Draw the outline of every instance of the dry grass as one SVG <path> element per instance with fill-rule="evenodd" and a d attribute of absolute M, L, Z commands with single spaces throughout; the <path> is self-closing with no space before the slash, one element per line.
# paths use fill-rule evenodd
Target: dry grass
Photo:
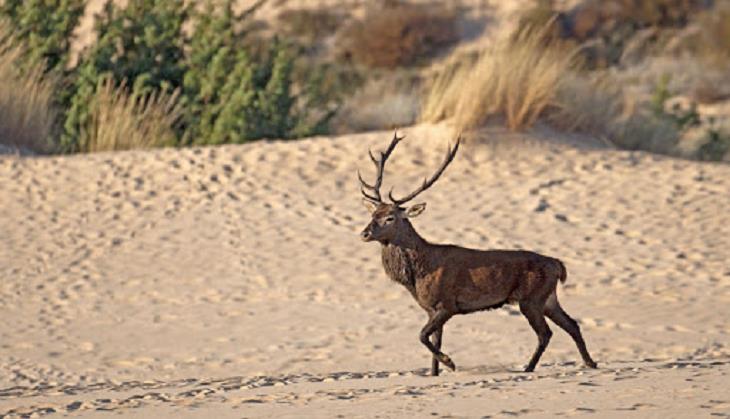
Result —
<path fill-rule="evenodd" d="M 16 148 L 43 153 L 52 151 L 52 141 L 56 118 L 56 111 L 53 104 L 56 81 L 43 75 L 44 63 L 27 63 L 25 49 L 13 36 L 9 26 L 0 20 L 0 143 Z"/>
<path fill-rule="evenodd" d="M 98 84 L 92 106 L 91 116 L 80 142 L 82 152 L 89 152 L 123 150 L 158 147 L 174 144 L 175 138 L 173 127 L 182 115 L 178 92 L 171 94 L 160 93 L 143 96 L 130 94 L 125 84 L 117 87 L 111 79 L 104 79 Z"/>
<path fill-rule="evenodd" d="M 339 55 L 345 59 L 370 67 L 391 68 L 416 64 L 424 57 L 434 54 L 439 49 L 457 41 L 456 17 L 453 11 L 444 8 L 420 4 L 412 4 L 396 1 L 388 1 L 381 7 L 372 7 L 362 20 L 355 21 L 343 30 L 338 39 Z"/>
<path fill-rule="evenodd" d="M 453 119 L 459 130 L 474 128 L 483 124 L 490 116 L 503 116 L 510 130 L 519 130 L 529 127 L 555 103 L 557 92 L 566 76 L 579 65 L 575 52 L 554 44 L 546 45 L 543 32 L 524 28 L 515 35 L 496 43 L 493 48 L 482 52 L 472 59 L 462 56 L 454 56 L 434 81 L 423 107 L 422 120 L 430 123 L 445 119 Z"/>

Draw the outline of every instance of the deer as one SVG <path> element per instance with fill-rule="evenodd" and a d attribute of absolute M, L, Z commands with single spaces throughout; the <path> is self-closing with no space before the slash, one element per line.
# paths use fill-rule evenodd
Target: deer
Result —
<path fill-rule="evenodd" d="M 565 265 L 558 259 L 525 250 L 477 250 L 450 244 L 433 244 L 421 237 L 410 221 L 425 210 L 426 202 L 404 206 L 435 183 L 455 157 L 461 141 L 460 135 L 453 146 L 448 147 L 444 160 L 431 177 L 425 178 L 421 186 L 402 198 L 395 198 L 392 187 L 388 195 L 389 203 L 380 195 L 386 161 L 401 140 L 396 131 L 387 149 L 376 157 L 370 149 L 368 153 L 376 169 L 376 178 L 372 184 L 366 182 L 358 169 L 357 173 L 364 204 L 373 218 L 359 236 L 363 241 L 380 243 L 383 269 L 391 280 L 404 286 L 420 307 L 426 311 L 428 319 L 419 336 L 420 342 L 432 353 L 431 376 L 439 376 L 439 362 L 453 371 L 457 369 L 450 357 L 441 351 L 444 324 L 454 316 L 499 308 L 506 304 L 517 305 L 538 337 L 538 344 L 524 371 L 533 372 L 552 336 L 546 317 L 569 334 L 575 343 L 586 367 L 597 368 L 587 349 L 578 323 L 565 312 L 559 303 L 556 290 L 558 282 L 565 283 L 567 276 Z"/>

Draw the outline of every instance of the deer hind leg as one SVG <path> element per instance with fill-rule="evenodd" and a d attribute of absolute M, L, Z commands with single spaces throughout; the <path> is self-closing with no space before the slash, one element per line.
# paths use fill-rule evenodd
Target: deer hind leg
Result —
<path fill-rule="evenodd" d="M 435 331 L 432 336 L 432 342 L 437 351 L 440 351 L 442 342 L 443 325 Z M 434 355 L 432 359 L 431 374 L 433 376 L 439 376 L 439 362 L 438 358 Z"/>
<path fill-rule="evenodd" d="M 581 333 L 580 328 L 576 321 L 569 316 L 562 308 L 559 304 L 555 292 L 548 299 L 545 306 L 545 315 L 549 318 L 557 325 L 568 333 L 574 341 L 586 366 L 593 368 L 597 368 L 597 364 L 593 360 L 588 352 L 587 348 Z"/>
<path fill-rule="evenodd" d="M 536 301 L 524 301 L 520 303 L 520 310 L 527 319 L 530 325 L 536 333 L 538 337 L 538 344 L 527 367 L 525 368 L 525 372 L 532 372 L 538 363 L 540 358 L 547 346 L 551 338 L 552 333 L 545 319 L 543 312 L 544 302 L 540 301 L 539 305 Z"/>
<path fill-rule="evenodd" d="M 432 334 L 442 329 L 444 324 L 452 316 L 447 312 L 442 310 L 436 312 L 430 316 L 428 323 L 422 328 L 420 335 L 420 340 L 429 350 L 437 360 L 449 368 L 455 371 L 455 365 L 448 356 L 440 351 L 429 339 Z"/>

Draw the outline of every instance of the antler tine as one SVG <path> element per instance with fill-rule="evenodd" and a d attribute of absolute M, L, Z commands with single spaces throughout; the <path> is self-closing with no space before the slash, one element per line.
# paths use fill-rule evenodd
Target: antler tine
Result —
<path fill-rule="evenodd" d="M 448 165 L 453 161 L 460 144 L 461 136 L 458 136 L 454 146 L 447 149 L 447 152 L 443 162 L 434 174 L 429 178 L 424 178 L 423 184 L 413 192 L 405 197 L 400 199 L 395 198 L 392 193 L 392 188 L 389 194 L 389 199 L 396 205 L 400 205 L 413 199 L 419 194 L 432 186 L 439 178 L 445 170 Z"/>
<path fill-rule="evenodd" d="M 396 146 L 404 137 L 398 137 L 396 131 L 386 151 L 380 153 L 380 159 L 376 158 L 372 152 L 372 150 L 368 150 L 369 157 L 372 160 L 376 167 L 376 179 L 373 185 L 366 183 L 363 179 L 359 171 L 358 172 L 358 178 L 361 184 L 361 191 L 366 199 L 370 200 L 377 203 L 382 203 L 382 198 L 380 193 L 380 189 L 382 185 L 385 163 Z M 365 189 L 372 191 L 372 195 L 365 192 Z"/>
<path fill-rule="evenodd" d="M 357 172 L 358 178 L 361 184 L 361 192 L 365 198 L 373 202 L 377 203 L 382 202 L 380 198 L 369 194 L 364 189 L 375 190 L 375 187 L 366 183 L 363 179 L 359 170 Z"/>
<path fill-rule="evenodd" d="M 358 179 L 360 182 L 362 187 L 366 188 L 370 190 L 376 189 L 375 188 L 375 187 L 366 183 L 362 177 L 361 173 L 358 168 L 357 173 Z"/>
<path fill-rule="evenodd" d="M 369 156 L 372 161 L 376 166 L 378 165 L 378 161 L 373 154 L 371 149 L 368 149 L 368 152 Z"/>
<path fill-rule="evenodd" d="M 380 203 L 383 202 L 379 199 L 373 196 L 368 194 L 365 190 L 365 189 L 361 187 L 361 193 L 363 194 L 364 198 L 372 202 L 376 203 Z"/>

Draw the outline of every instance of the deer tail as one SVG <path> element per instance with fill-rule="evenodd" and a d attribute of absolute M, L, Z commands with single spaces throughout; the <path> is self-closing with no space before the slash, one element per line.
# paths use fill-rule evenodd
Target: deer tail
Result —
<path fill-rule="evenodd" d="M 562 261 L 558 260 L 557 261 L 559 268 L 559 279 L 561 283 L 565 283 L 565 282 L 567 278 L 567 271 L 565 266 Z"/>

